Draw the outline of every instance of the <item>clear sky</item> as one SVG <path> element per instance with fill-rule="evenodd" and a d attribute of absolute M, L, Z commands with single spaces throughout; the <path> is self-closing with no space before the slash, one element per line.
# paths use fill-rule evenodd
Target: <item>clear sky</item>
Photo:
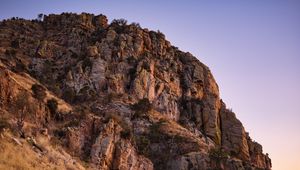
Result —
<path fill-rule="evenodd" d="M 189 51 L 210 67 L 219 85 L 221 96 L 229 108 L 232 108 L 249 132 L 252 138 L 263 145 L 264 152 L 268 152 L 273 162 L 273 170 L 300 170 L 300 0 L 282 0 L 199 0 L 190 1 L 174 0 L 154 0 L 150 1 L 142 0 L 117 0 L 113 1 L 105 0 L 25 0 L 1 0 L 0 13 L 0 20 L 14 16 L 30 19 L 34 19 L 39 13 L 88 12 L 96 14 L 103 13 L 111 20 L 115 18 L 124 18 L 131 22 L 138 22 L 144 27 L 163 32 L 171 43 L 184 51 Z"/>

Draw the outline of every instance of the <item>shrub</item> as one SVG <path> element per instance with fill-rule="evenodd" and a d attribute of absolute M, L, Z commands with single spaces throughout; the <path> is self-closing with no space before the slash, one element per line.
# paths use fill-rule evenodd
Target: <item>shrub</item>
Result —
<path fill-rule="evenodd" d="M 15 107 L 13 107 L 14 112 L 18 113 L 17 114 L 17 127 L 19 132 L 21 136 L 21 137 L 25 137 L 25 135 L 22 129 L 23 127 L 25 118 L 29 115 L 31 115 L 36 112 L 36 105 L 32 104 L 29 99 L 29 93 L 26 91 L 21 91 L 17 94 L 16 98 L 15 103 L 14 101 Z"/>
<path fill-rule="evenodd" d="M 215 148 L 210 150 L 209 152 L 209 156 L 210 158 L 218 161 L 222 159 L 225 159 L 229 157 L 229 154 L 219 147 L 217 147 Z"/>
<path fill-rule="evenodd" d="M 0 133 L 2 133 L 4 129 L 7 129 L 11 127 L 7 119 L 3 118 L 0 118 Z"/>
<path fill-rule="evenodd" d="M 37 19 L 38 21 L 42 21 L 44 18 L 44 14 L 40 13 L 39 15 L 38 13 Z"/>
<path fill-rule="evenodd" d="M 148 71 L 149 73 L 151 71 L 150 66 L 151 65 L 147 62 L 144 62 L 142 66 L 142 68 Z"/>
<path fill-rule="evenodd" d="M 136 65 L 137 61 L 137 59 L 135 58 L 136 57 L 130 56 L 126 59 L 129 64 L 133 64 Z"/>
<path fill-rule="evenodd" d="M 20 42 L 17 38 L 15 41 L 14 39 L 11 43 L 11 47 L 16 48 L 20 48 Z"/>
<path fill-rule="evenodd" d="M 63 97 L 64 99 L 65 100 L 70 103 L 73 103 L 76 96 L 76 95 L 75 91 L 71 88 L 66 88 L 64 91 Z"/>
<path fill-rule="evenodd" d="M 130 68 L 128 72 L 129 77 L 130 75 L 131 80 L 134 80 L 136 76 L 136 67 L 132 68 Z"/>
<path fill-rule="evenodd" d="M 150 151 L 150 141 L 148 137 L 146 136 L 140 135 L 142 136 L 135 136 L 135 138 L 134 139 L 137 147 L 137 151 L 141 154 L 145 156 L 148 156 Z"/>
<path fill-rule="evenodd" d="M 165 124 L 165 120 L 160 120 L 159 122 L 155 123 L 150 126 L 149 138 L 150 138 L 152 142 L 158 142 L 162 139 L 166 137 L 166 135 L 165 135 L 162 133 L 161 133 L 160 129 L 163 124 L 164 122 Z"/>
<path fill-rule="evenodd" d="M 140 24 L 135 22 L 132 22 L 131 25 L 137 27 L 137 28 L 141 28 Z"/>
<path fill-rule="evenodd" d="M 115 25 L 115 24 L 120 26 L 124 26 L 127 25 L 127 20 L 126 20 L 122 18 L 120 19 L 114 19 L 111 23 L 111 25 Z"/>
<path fill-rule="evenodd" d="M 5 52 L 5 54 L 9 56 L 14 57 L 16 56 L 17 52 L 15 49 L 7 49 Z"/>
<path fill-rule="evenodd" d="M 109 94 L 103 97 L 103 103 L 105 104 L 109 104 L 110 103 L 115 99 L 122 97 L 122 94 L 113 93 L 109 93 Z"/>
<path fill-rule="evenodd" d="M 34 97 L 40 101 L 43 101 L 46 96 L 46 91 L 45 93 L 46 89 L 44 87 L 38 84 L 33 84 L 31 90 L 33 91 Z"/>
<path fill-rule="evenodd" d="M 125 129 L 121 131 L 120 136 L 121 138 L 126 139 L 131 139 L 132 138 L 132 134 L 130 130 L 131 129 Z"/>
<path fill-rule="evenodd" d="M 58 138 L 59 139 L 66 137 L 67 134 L 65 129 L 57 129 L 53 131 L 54 136 Z"/>
<path fill-rule="evenodd" d="M 13 70 L 18 73 L 26 71 L 27 69 L 26 65 L 21 62 L 17 62 L 19 63 L 16 63 L 16 65 Z"/>
<path fill-rule="evenodd" d="M 53 98 L 47 101 L 47 105 L 50 111 L 52 117 L 57 113 L 58 105 L 58 103 L 56 99 Z"/>
<path fill-rule="evenodd" d="M 87 67 L 91 69 L 92 69 L 93 63 L 90 58 L 88 58 L 88 57 L 84 59 L 82 63 L 82 68 L 84 71 Z"/>
<path fill-rule="evenodd" d="M 138 116 L 136 117 L 144 116 L 152 109 L 152 105 L 149 100 L 148 98 L 143 98 L 145 99 L 139 100 L 135 105 L 134 103 L 131 107 L 135 112 L 135 117 Z"/>
<path fill-rule="evenodd" d="M 158 38 L 165 39 L 165 35 L 159 30 L 157 30 L 157 32 Z"/>
<path fill-rule="evenodd" d="M 80 120 L 76 119 L 74 119 L 70 121 L 63 126 L 67 127 L 78 127 L 80 124 Z"/>

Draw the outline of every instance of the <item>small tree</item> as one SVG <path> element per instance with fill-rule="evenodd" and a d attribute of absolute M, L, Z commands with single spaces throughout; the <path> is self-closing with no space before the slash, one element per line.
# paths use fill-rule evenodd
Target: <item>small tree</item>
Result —
<path fill-rule="evenodd" d="M 24 125 L 24 121 L 27 115 L 30 114 L 31 114 L 36 111 L 34 105 L 31 104 L 29 100 L 30 97 L 28 92 L 24 91 L 21 91 L 16 97 L 15 106 L 15 110 L 17 113 L 17 128 L 21 136 L 21 137 L 25 137 L 24 131 L 22 130 Z"/>
<path fill-rule="evenodd" d="M 37 19 L 38 21 L 42 21 L 44 17 L 44 14 L 40 13 L 39 15 L 38 13 Z"/>
<path fill-rule="evenodd" d="M 140 24 L 135 22 L 134 22 L 130 24 L 138 28 L 141 28 Z"/>

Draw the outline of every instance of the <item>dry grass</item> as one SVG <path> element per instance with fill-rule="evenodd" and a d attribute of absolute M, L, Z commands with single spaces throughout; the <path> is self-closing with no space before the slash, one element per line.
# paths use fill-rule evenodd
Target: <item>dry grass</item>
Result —
<path fill-rule="evenodd" d="M 44 137 L 40 137 L 37 141 L 46 151 L 45 153 L 41 153 L 33 149 L 31 145 L 26 141 L 22 139 L 17 139 L 22 143 L 22 147 L 14 142 L 10 133 L 6 132 L 0 139 L 0 169 L 11 170 L 29 170 L 33 169 L 54 170 L 52 169 L 63 170 L 67 169 L 69 170 L 73 169 L 75 170 L 79 169 L 84 169 L 78 162 L 74 162 L 75 160 L 69 155 L 60 148 L 53 149 L 49 143 L 49 141 Z"/>
<path fill-rule="evenodd" d="M 23 89 L 32 93 L 31 87 L 33 86 L 31 85 L 38 83 L 38 81 L 33 78 L 29 75 L 25 73 L 17 74 L 13 72 L 7 70 L 9 74 L 9 78 L 16 84 L 21 88 L 19 89 Z M 72 110 L 72 107 L 61 99 L 57 97 L 51 92 L 47 90 L 46 91 L 47 97 L 46 95 L 45 101 L 49 100 L 53 98 L 58 101 L 58 110 L 62 112 L 68 112 Z"/>

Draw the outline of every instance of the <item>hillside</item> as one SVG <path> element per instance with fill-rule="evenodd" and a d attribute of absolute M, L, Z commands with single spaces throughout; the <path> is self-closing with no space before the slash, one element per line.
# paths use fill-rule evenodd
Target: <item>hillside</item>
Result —
<path fill-rule="evenodd" d="M 183 52 L 166 40 L 163 33 L 142 28 L 136 23 L 129 24 L 123 19 L 113 21 L 109 24 L 105 15 L 63 13 L 59 15 L 52 14 L 36 20 L 11 19 L 0 22 L 0 129 L 0 149 L 4 154 L 0 156 L 0 167 L 18 169 L 20 165 L 25 169 L 40 169 L 46 167 L 50 169 L 143 169 L 147 170 L 156 169 L 186 170 L 191 169 L 271 169 L 271 159 L 263 153 L 261 145 L 251 139 L 242 124 L 220 98 L 217 84 L 208 68 L 190 53 Z M 12 152 L 18 155 L 24 155 L 24 159 L 14 156 Z M 10 157 L 16 157 L 15 161 Z"/>

